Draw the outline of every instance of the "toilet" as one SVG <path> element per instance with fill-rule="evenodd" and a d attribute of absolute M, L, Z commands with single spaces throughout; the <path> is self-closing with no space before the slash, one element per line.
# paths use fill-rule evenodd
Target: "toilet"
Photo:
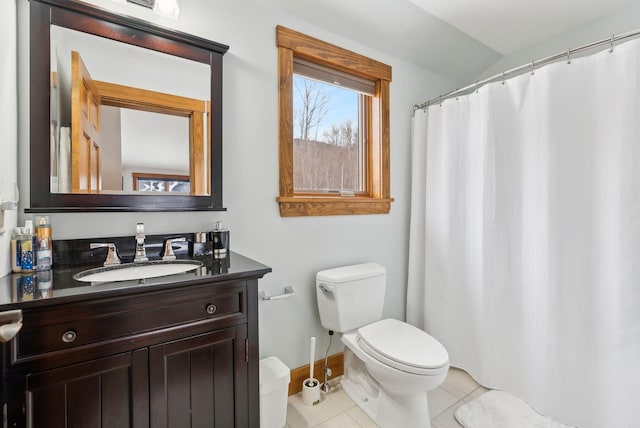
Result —
<path fill-rule="evenodd" d="M 341 381 L 342 387 L 349 397 L 378 425 L 383 428 L 410 427 L 431 427 L 426 392 L 437 387 L 445 380 L 449 366 L 448 352 L 438 341 L 422 330 L 396 319 L 382 319 L 386 282 L 386 269 L 378 263 L 365 263 L 320 271 L 316 276 L 317 301 L 322 325 L 326 329 L 341 333 L 344 345 L 344 374 Z"/>

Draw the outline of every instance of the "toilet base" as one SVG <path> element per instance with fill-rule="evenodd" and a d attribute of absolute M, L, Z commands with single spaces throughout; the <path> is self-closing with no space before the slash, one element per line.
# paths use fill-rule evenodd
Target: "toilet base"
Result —
<path fill-rule="evenodd" d="M 379 384 L 368 372 L 363 362 L 356 357 L 349 348 L 345 348 L 345 373 L 342 378 L 341 385 L 345 392 L 376 424 L 382 428 L 413 427 L 418 428 L 423 427 L 430 428 L 430 417 L 428 407 L 426 391 L 410 395 L 395 396 L 389 394 L 380 388 Z"/>

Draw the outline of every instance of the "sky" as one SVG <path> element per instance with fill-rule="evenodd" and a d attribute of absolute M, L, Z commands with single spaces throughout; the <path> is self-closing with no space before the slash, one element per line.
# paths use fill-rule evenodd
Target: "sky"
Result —
<path fill-rule="evenodd" d="M 325 93 L 329 99 L 327 106 L 328 111 L 321 124 L 319 129 L 318 136 L 321 141 L 324 130 L 329 128 L 333 124 L 339 124 L 350 119 L 356 124 L 358 120 L 358 92 L 352 90 L 329 84 L 315 81 L 316 83 L 320 83 Z M 296 87 L 295 80 L 302 78 L 294 74 L 294 110 L 301 101 L 298 101 L 299 97 L 296 93 Z M 294 122 L 294 136 L 298 138 L 296 126 Z"/>

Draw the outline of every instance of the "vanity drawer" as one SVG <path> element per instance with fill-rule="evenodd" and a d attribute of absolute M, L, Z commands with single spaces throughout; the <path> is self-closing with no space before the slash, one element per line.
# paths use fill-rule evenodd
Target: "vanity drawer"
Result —
<path fill-rule="evenodd" d="M 194 294 L 182 292 L 160 293 L 151 293 L 128 298 L 119 298 L 107 300 L 69 304 L 53 310 L 36 310 L 23 312 L 23 328 L 16 338 L 15 345 L 17 360 L 42 354 L 124 337 L 134 339 L 136 335 L 148 334 L 178 325 L 202 321 L 240 319 L 246 318 L 246 287 L 236 286 L 222 292 L 200 291 Z"/>

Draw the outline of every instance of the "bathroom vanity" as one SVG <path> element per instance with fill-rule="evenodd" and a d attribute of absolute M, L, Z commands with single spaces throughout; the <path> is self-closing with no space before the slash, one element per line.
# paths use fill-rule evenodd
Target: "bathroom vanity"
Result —
<path fill-rule="evenodd" d="M 89 283 L 73 279 L 76 273 L 105 263 L 108 246 L 119 249 L 123 264 L 134 260 L 133 250 L 123 248 L 135 241 L 155 261 L 167 239 L 145 244 L 138 231 L 136 238 L 75 240 L 53 249 L 54 270 L 30 275 L 16 274 L 0 278 L 0 312 L 21 310 L 22 327 L 13 339 L 0 345 L 0 394 L 5 426 L 14 427 L 259 427 L 258 280 L 272 269 L 231 251 L 225 259 L 201 257 L 202 266 L 186 272 L 141 280 Z M 77 0 L 21 0 L 28 5 L 29 43 L 29 205 L 24 212 L 224 211 L 222 195 L 222 60 L 229 46 L 120 14 Z M 188 159 L 179 176 L 157 177 L 153 169 L 128 171 L 125 178 L 189 182 L 189 190 L 145 192 L 140 183 L 125 187 L 121 164 L 109 171 L 97 162 L 126 140 L 141 144 L 141 138 L 122 138 L 118 144 L 104 144 L 95 137 L 96 128 L 117 130 L 119 126 L 107 126 L 101 106 L 163 115 L 184 121 L 189 132 L 164 147 L 149 132 L 155 128 L 153 121 L 139 121 L 153 147 L 144 154 L 180 153 L 179 159 Z M 193 234 L 181 234 L 170 238 L 196 243 Z M 177 258 L 194 256 L 193 247 Z M 176 169 L 176 155 L 165 158 Z M 160 71 L 166 71 L 170 78 L 162 81 Z M 88 110 L 91 121 L 81 115 Z"/>
<path fill-rule="evenodd" d="M 258 279 L 270 271 L 269 267 L 235 253 L 230 253 L 227 259 L 202 258 L 203 266 L 190 272 L 138 281 L 130 281 L 90 284 L 74 280 L 73 275 L 87 266 L 55 268 L 49 277 L 14 275 L 0 278 L 0 311 L 22 309 L 23 327 L 12 341 L 2 344 L 2 400 L 9 427 L 187 427 L 191 426 L 240 427 L 259 427 Z"/>
<path fill-rule="evenodd" d="M 133 251 L 123 247 L 137 241 L 137 260 L 156 260 L 169 239 L 201 243 L 191 234 L 180 234 L 153 243 L 138 230 L 135 237 L 70 241 L 53 250 L 54 270 L 30 275 L 16 274 L 0 278 L 0 313 L 21 310 L 22 326 L 16 336 L 0 346 L 0 394 L 5 426 L 14 427 L 258 427 L 259 419 L 258 280 L 272 269 L 231 251 L 224 259 L 201 257 L 202 266 L 186 272 L 150 278 L 96 283 L 74 280 L 75 273 L 104 264 L 108 248 L 118 248 L 124 264 L 134 260 Z M 19 21 L 28 23 L 29 38 L 21 44 L 29 47 L 29 151 L 29 205 L 24 212 L 59 212 L 224 211 L 222 192 L 222 81 L 223 57 L 229 46 L 76 0 L 21 0 L 29 14 Z M 122 137 L 123 128 L 115 116 L 154 113 L 137 121 L 145 138 Z M 131 172 L 113 161 L 100 163 L 100 159 L 121 159 L 121 154 L 134 148 L 151 163 L 136 163 Z M 163 139 L 151 133 L 160 122 L 181 121 L 182 137 Z M 154 169 L 178 171 L 177 175 L 160 174 Z M 184 259 L 200 253 L 190 248 Z"/>

